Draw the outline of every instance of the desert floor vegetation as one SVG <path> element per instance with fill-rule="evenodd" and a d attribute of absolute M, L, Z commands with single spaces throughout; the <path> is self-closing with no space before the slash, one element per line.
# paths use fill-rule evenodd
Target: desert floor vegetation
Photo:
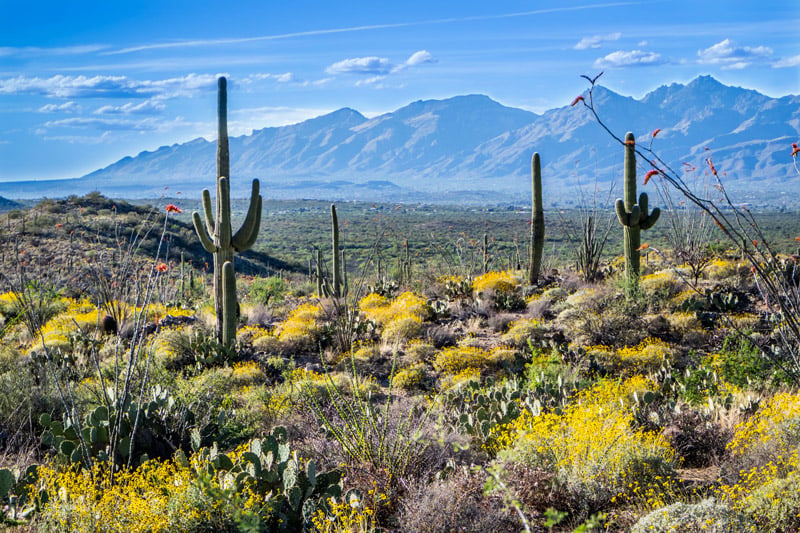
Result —
<path fill-rule="evenodd" d="M 312 243 L 280 240 L 280 262 L 260 244 L 236 259 L 238 304 L 235 343 L 225 346 L 216 336 L 211 271 L 181 208 L 164 198 L 153 207 L 137 206 L 95 195 L 48 201 L 1 216 L 0 367 L 0 516 L 3 526 L 21 531 L 478 531 L 792 531 L 800 528 L 798 486 L 800 447 L 800 398 L 796 363 L 784 353 L 790 338 L 776 310 L 763 300 L 765 278 L 715 230 L 702 225 L 702 251 L 674 253 L 656 225 L 642 254 L 639 283 L 630 285 L 618 236 L 605 243 L 605 254 L 588 273 L 575 268 L 576 258 L 545 245 L 542 273 L 529 285 L 526 246 L 509 232 L 485 239 L 469 237 L 485 230 L 449 228 L 470 217 L 441 221 L 421 207 L 404 209 L 442 232 L 421 247 L 400 233 L 408 228 L 381 219 L 380 208 L 353 205 L 339 210 L 341 248 L 348 253 L 341 297 L 318 295 L 316 248 L 329 254 L 327 211 L 311 211 Z M 777 263 L 762 265 L 796 284 L 792 238 L 771 235 Z M 268 201 L 262 228 L 274 225 Z M 517 217 L 519 235 L 526 233 L 525 217 Z M 306 250 L 289 261 L 291 247 Z M 567 238 L 548 228 L 548 239 Z M 514 210 L 496 214 L 513 220 Z"/>

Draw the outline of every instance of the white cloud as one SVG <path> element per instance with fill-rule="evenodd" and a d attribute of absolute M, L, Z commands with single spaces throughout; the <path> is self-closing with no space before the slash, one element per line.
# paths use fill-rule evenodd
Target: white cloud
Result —
<path fill-rule="evenodd" d="M 597 35 L 582 38 L 573 48 L 577 50 L 583 50 L 593 48 L 599 48 L 603 42 L 620 40 L 621 36 L 620 31 L 605 35 Z"/>
<path fill-rule="evenodd" d="M 432 63 L 436 62 L 432 55 L 426 50 L 419 50 L 411 55 L 405 62 L 405 66 L 410 67 L 415 66 L 426 63 Z"/>
<path fill-rule="evenodd" d="M 94 111 L 94 114 L 119 115 L 142 114 L 156 114 L 165 109 L 166 105 L 156 99 L 150 99 L 136 104 L 129 102 L 119 106 L 106 105 L 101 107 Z"/>
<path fill-rule="evenodd" d="M 44 126 L 47 128 L 93 128 L 107 131 L 114 130 L 155 131 L 160 129 L 160 124 L 155 119 L 150 118 L 139 120 L 108 118 L 90 118 L 77 117 L 45 122 Z"/>
<path fill-rule="evenodd" d="M 241 80 L 238 82 L 245 84 L 251 83 L 255 81 L 268 80 L 273 80 L 279 83 L 285 83 L 295 81 L 295 75 L 291 72 L 286 72 L 281 74 L 263 73 L 252 74 Z"/>
<path fill-rule="evenodd" d="M 797 55 L 783 58 L 773 63 L 773 68 L 780 68 L 795 67 L 800 66 L 800 55 Z"/>
<path fill-rule="evenodd" d="M 48 48 L 38 47 L 0 47 L 0 57 L 7 57 L 14 56 L 21 57 L 44 56 L 58 56 L 87 54 L 100 51 L 109 48 L 105 45 L 77 45 L 79 46 L 59 47 Z"/>
<path fill-rule="evenodd" d="M 189 95 L 199 90 L 211 90 L 216 88 L 217 75 L 192 73 L 182 77 L 159 80 L 133 80 L 125 76 L 72 76 L 58 75 L 46 78 L 20 76 L 0 80 L 0 94 L 35 94 L 49 97 L 70 98 L 90 98 L 94 97 L 109 98 L 125 97 L 129 98 L 158 96 L 162 98 L 170 98 Z"/>
<path fill-rule="evenodd" d="M 371 56 L 367 57 L 351 58 L 334 63 L 326 68 L 326 73 L 334 75 L 339 74 L 364 74 L 373 75 L 388 74 L 394 67 L 388 58 Z"/>
<path fill-rule="evenodd" d="M 626 51 L 618 50 L 594 61 L 594 68 L 616 68 L 636 66 L 652 66 L 662 64 L 666 62 L 661 55 L 657 53 L 638 50 Z"/>
<path fill-rule="evenodd" d="M 741 46 L 737 46 L 736 43 L 727 38 L 713 45 L 708 48 L 698 51 L 698 63 L 705 64 L 713 64 L 720 65 L 726 69 L 740 69 L 745 68 L 756 61 L 765 60 L 772 56 L 773 52 L 771 48 L 764 46 L 753 47 Z"/>
<path fill-rule="evenodd" d="M 384 79 L 387 75 L 392 74 L 427 63 L 435 63 L 436 59 L 426 50 L 420 50 L 413 53 L 404 62 L 397 64 L 392 63 L 389 59 L 375 56 L 346 59 L 335 63 L 326 68 L 326 72 L 333 75 L 340 74 L 352 74 L 369 75 L 370 77 L 356 82 L 356 86 L 372 85 Z"/>
<path fill-rule="evenodd" d="M 40 107 L 37 111 L 41 113 L 49 113 L 62 112 L 67 113 L 80 112 L 82 108 L 80 105 L 73 101 L 69 101 L 61 104 L 47 104 Z"/>

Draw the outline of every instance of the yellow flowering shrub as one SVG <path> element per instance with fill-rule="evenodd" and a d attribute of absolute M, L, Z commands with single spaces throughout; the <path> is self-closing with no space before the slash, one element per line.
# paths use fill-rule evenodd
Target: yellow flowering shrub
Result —
<path fill-rule="evenodd" d="M 409 313 L 397 317 L 385 325 L 381 334 L 381 338 L 385 341 L 390 342 L 396 342 L 419 336 L 422 331 L 422 320 L 418 317 Z"/>
<path fill-rule="evenodd" d="M 405 355 L 408 360 L 415 362 L 423 362 L 432 360 L 436 352 L 435 347 L 422 341 L 417 339 L 418 340 L 413 340 L 408 343 L 405 348 Z"/>
<path fill-rule="evenodd" d="M 610 368 L 615 372 L 631 375 L 655 371 L 673 356 L 673 350 L 667 343 L 657 338 L 648 337 L 637 346 L 626 347 L 620 348 L 612 352 L 603 352 L 599 351 L 595 353 L 601 363 Z"/>
<path fill-rule="evenodd" d="M 667 270 L 663 270 L 655 273 L 642 276 L 639 281 L 641 290 L 646 293 L 657 294 L 667 297 L 672 296 L 678 293 L 681 285 L 681 281 L 677 277 L 674 272 Z"/>
<path fill-rule="evenodd" d="M 475 278 L 472 283 L 472 288 L 476 293 L 480 293 L 490 291 L 507 293 L 512 292 L 519 287 L 520 282 L 511 271 L 503 271 L 497 272 L 491 271 Z"/>
<path fill-rule="evenodd" d="M 446 375 L 439 380 L 439 387 L 441 391 L 445 391 L 457 387 L 461 386 L 473 381 L 480 381 L 480 371 L 476 368 L 467 368 L 455 374 L 450 375 Z"/>
<path fill-rule="evenodd" d="M 404 292 L 392 301 L 380 295 L 373 293 L 369 294 L 360 300 L 359 309 L 370 320 L 383 327 L 382 337 L 385 341 L 394 342 L 416 337 L 421 332 L 423 320 L 429 316 L 429 310 L 426 300 L 410 292 Z"/>
<path fill-rule="evenodd" d="M 384 297 L 374 293 L 369 294 L 360 300 L 359 304 L 359 308 L 365 315 L 368 319 L 373 321 L 379 325 L 383 326 L 397 319 L 412 316 L 417 318 L 421 321 L 428 316 L 428 307 L 425 299 L 410 292 L 404 292 L 392 301 Z"/>
<path fill-rule="evenodd" d="M 247 361 L 245 362 L 239 362 L 234 364 L 232 369 L 231 378 L 234 383 L 239 386 L 252 385 L 264 382 L 266 377 L 264 373 L 256 362 L 252 361 Z"/>
<path fill-rule="evenodd" d="M 525 319 L 523 318 L 511 323 L 507 332 L 501 338 L 501 342 L 514 347 L 521 348 L 526 347 L 529 339 L 536 344 L 541 340 L 548 329 L 541 320 L 535 318 Z"/>
<path fill-rule="evenodd" d="M 427 379 L 427 374 L 426 365 L 419 363 L 401 369 L 396 372 L 393 379 L 393 386 L 405 390 L 413 390 L 423 388 L 424 384 Z"/>
<path fill-rule="evenodd" d="M 45 466 L 39 467 L 39 487 L 47 491 L 50 496 L 47 502 L 42 503 L 41 516 L 44 522 L 53 525 L 57 530 L 89 533 L 98 532 L 162 532 L 188 530 L 203 524 L 206 528 L 220 525 L 219 509 L 211 505 L 200 505 L 193 497 L 197 492 L 192 490 L 194 475 L 191 469 L 174 461 L 150 461 L 135 469 L 124 469 L 115 473 L 114 485 L 110 484 L 108 470 L 98 463 L 92 471 L 70 469 L 66 470 Z"/>
<path fill-rule="evenodd" d="M 456 374 L 466 369 L 474 369 L 478 371 L 483 368 L 490 366 L 494 363 L 491 353 L 479 347 L 471 346 L 455 346 L 442 349 L 436 356 L 433 363 L 435 369 L 445 374 Z"/>
<path fill-rule="evenodd" d="M 714 258 L 707 266 L 705 270 L 707 276 L 712 279 L 720 280 L 729 278 L 737 274 L 740 269 L 740 265 L 735 261 L 722 258 Z"/>
<path fill-rule="evenodd" d="M 332 498 L 328 500 L 327 510 L 323 508 L 317 510 L 312 519 L 312 523 L 319 533 L 370 533 L 374 531 L 373 524 L 374 510 L 363 504 L 359 498 L 350 498 L 347 502 Z"/>
<path fill-rule="evenodd" d="M 741 455 L 758 452 L 761 448 L 774 450 L 779 454 L 788 454 L 797 443 L 793 442 L 787 442 L 787 428 L 792 425 L 796 426 L 800 424 L 800 394 L 794 393 L 782 392 L 776 394 L 761 407 L 756 414 L 735 427 L 735 434 L 727 446 L 728 451 L 734 455 Z"/>
<path fill-rule="evenodd" d="M 506 458 L 554 471 L 556 477 L 571 493 L 596 502 L 607 502 L 619 496 L 633 497 L 638 495 L 626 493 L 634 489 L 643 494 L 653 491 L 648 505 L 657 506 L 658 492 L 653 488 L 652 483 L 670 482 L 662 476 L 671 469 L 675 454 L 662 434 L 633 429 L 632 396 L 634 392 L 641 394 L 653 388 L 653 384 L 640 375 L 623 381 L 603 380 L 592 388 L 577 394 L 561 413 L 545 412 L 536 416 L 526 410 L 512 423 L 497 430 L 497 443 Z M 646 465 L 661 465 L 664 472 L 654 471 Z"/>
<path fill-rule="evenodd" d="M 323 316 L 323 312 L 320 306 L 309 302 L 301 305 L 296 308 L 282 324 L 278 326 L 278 337 L 281 342 L 311 342 L 320 329 L 320 322 Z"/>

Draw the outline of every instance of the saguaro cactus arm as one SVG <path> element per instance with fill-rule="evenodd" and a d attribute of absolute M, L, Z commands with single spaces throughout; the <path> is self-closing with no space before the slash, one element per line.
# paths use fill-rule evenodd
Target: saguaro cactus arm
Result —
<path fill-rule="evenodd" d="M 242 252 L 248 250 L 255 243 L 260 227 L 262 207 L 262 199 L 259 193 L 260 185 L 258 180 L 253 180 L 250 203 L 246 217 L 241 227 L 232 238 L 232 245 L 237 252 Z"/>
<path fill-rule="evenodd" d="M 198 212 L 194 212 L 192 216 L 194 227 L 204 249 L 208 252 L 213 254 L 217 252 L 217 248 L 214 244 L 212 236 L 209 233 L 206 226 L 205 227 Z"/>

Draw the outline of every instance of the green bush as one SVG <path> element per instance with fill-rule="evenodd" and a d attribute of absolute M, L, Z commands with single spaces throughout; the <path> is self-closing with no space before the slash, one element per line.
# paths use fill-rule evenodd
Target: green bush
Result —
<path fill-rule="evenodd" d="M 282 301 L 288 289 L 288 284 L 284 278 L 276 276 L 257 279 L 250 284 L 249 291 L 250 300 L 254 303 L 268 305 L 271 303 L 278 303 Z"/>

